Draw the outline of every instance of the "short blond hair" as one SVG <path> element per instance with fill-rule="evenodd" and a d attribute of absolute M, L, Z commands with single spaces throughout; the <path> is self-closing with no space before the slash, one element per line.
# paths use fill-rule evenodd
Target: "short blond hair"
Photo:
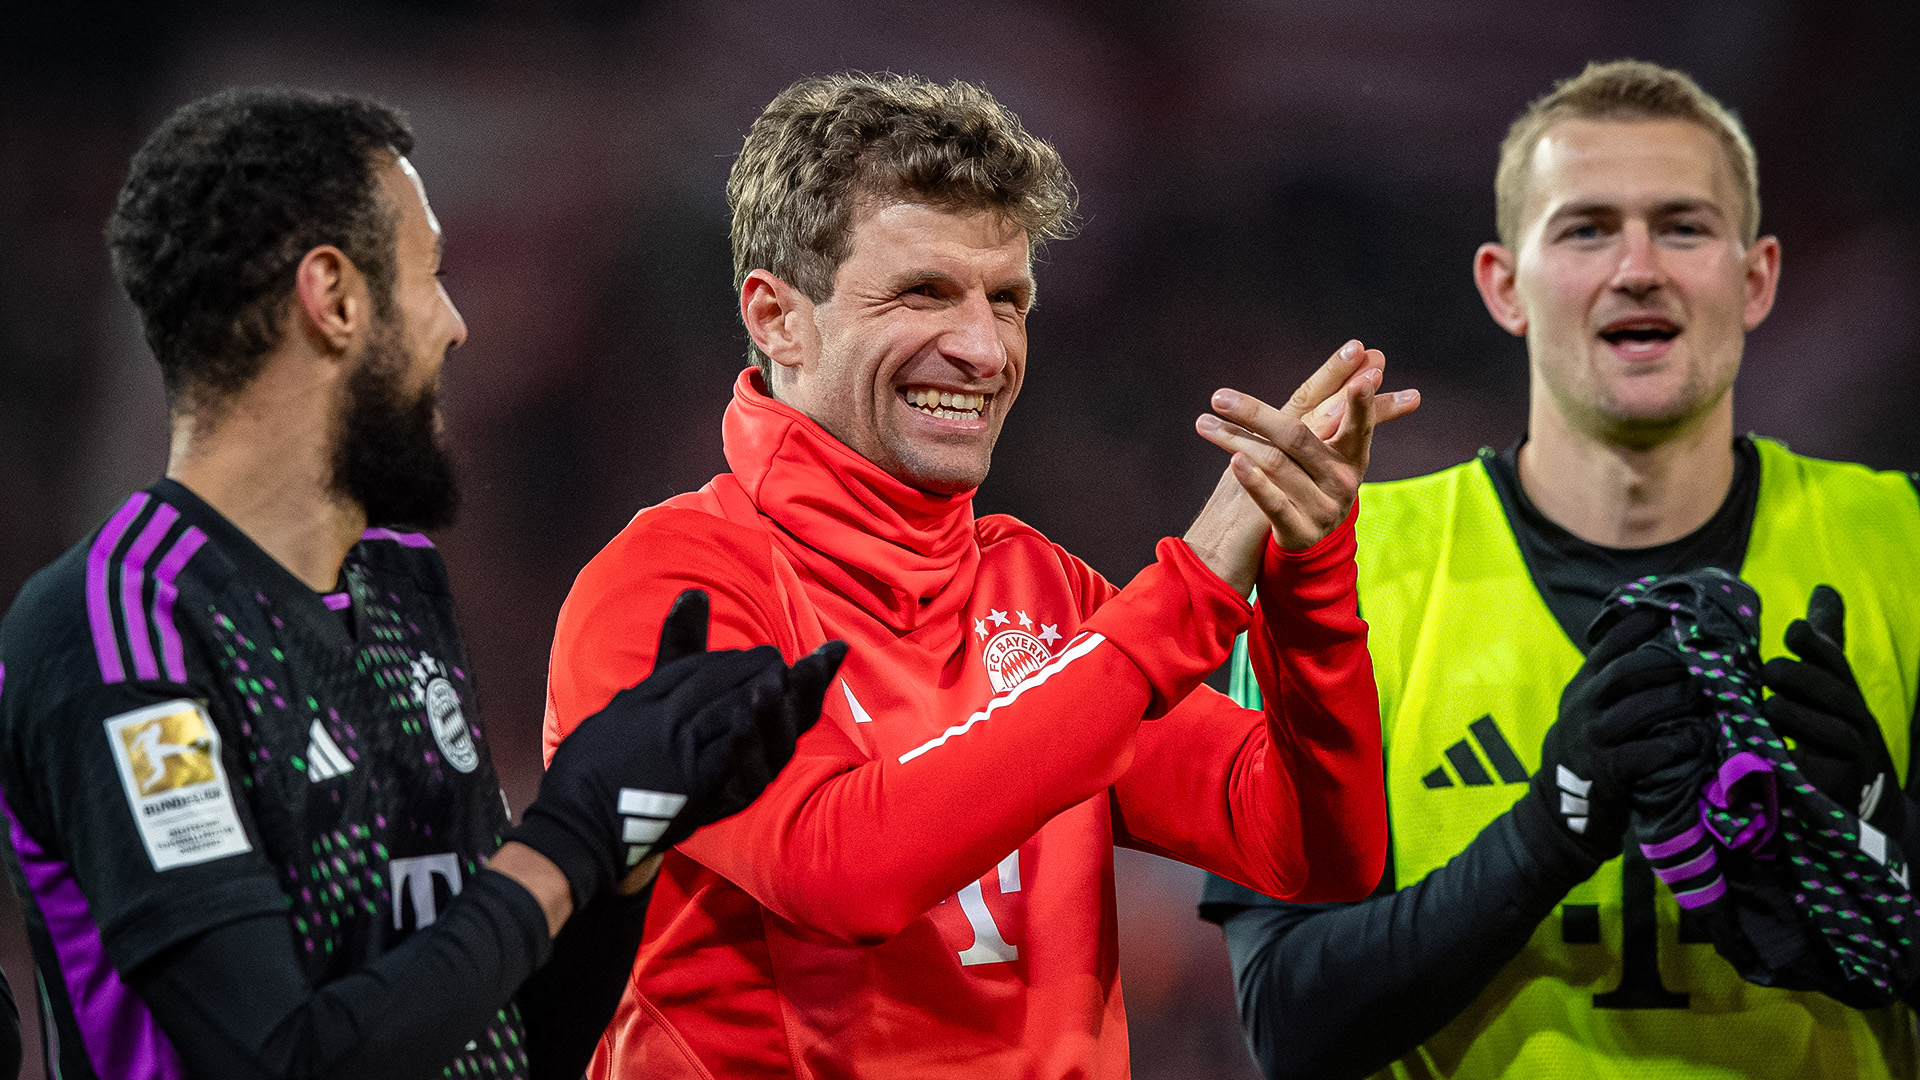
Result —
<path fill-rule="evenodd" d="M 1501 148 L 1496 178 L 1496 225 L 1502 245 L 1517 247 L 1534 149 L 1549 128 L 1563 120 L 1676 120 L 1696 124 L 1713 134 L 1721 147 L 1743 201 L 1739 223 L 1741 239 L 1750 246 L 1758 236 L 1760 209 L 1756 153 L 1739 118 L 1684 73 L 1647 62 L 1631 59 L 1590 63 L 1580 75 L 1560 81 L 1550 92 L 1533 101 L 1511 126 Z"/>
<path fill-rule="evenodd" d="M 850 252 L 855 210 L 863 199 L 922 202 L 946 210 L 994 212 L 1027 232 L 1030 248 L 1071 234 L 1077 195 L 1056 148 L 1027 132 L 1018 118 L 982 87 L 959 80 L 944 86 L 910 75 L 843 73 L 800 80 L 779 94 L 753 123 L 727 183 L 736 292 L 751 271 L 764 268 L 818 303 L 830 298 L 837 269 Z M 750 344 L 751 359 L 765 371 L 769 361 Z"/>

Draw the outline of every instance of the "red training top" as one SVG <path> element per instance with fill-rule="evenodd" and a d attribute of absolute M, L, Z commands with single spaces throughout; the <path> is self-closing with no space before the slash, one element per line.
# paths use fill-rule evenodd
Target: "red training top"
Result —
<path fill-rule="evenodd" d="M 1252 609 L 1180 540 L 1162 540 L 1156 561 L 1120 590 L 1027 525 L 1004 515 L 973 519 L 970 495 L 932 496 L 901 483 L 765 392 L 751 370 L 740 377 L 723 426 L 729 474 L 642 512 L 582 570 L 560 614 L 549 679 L 545 749 L 651 669 L 661 620 L 682 589 L 700 587 L 711 596 L 711 648 L 775 644 L 790 662 L 831 637 L 852 646 L 817 726 L 800 740 L 796 757 L 750 809 L 697 833 L 664 858 L 631 984 L 591 1068 L 592 1077 L 1127 1077 L 1130 1063 L 1119 982 L 1112 849 L 1115 843 L 1194 864 L 1273 895 L 1303 901 L 1356 900 L 1377 884 L 1387 841 L 1377 698 L 1356 599 L 1352 519 L 1308 552 L 1285 554 L 1269 541 L 1260 579 L 1261 609 Z M 1268 713 L 1244 710 L 1202 684 L 1248 625 Z"/>

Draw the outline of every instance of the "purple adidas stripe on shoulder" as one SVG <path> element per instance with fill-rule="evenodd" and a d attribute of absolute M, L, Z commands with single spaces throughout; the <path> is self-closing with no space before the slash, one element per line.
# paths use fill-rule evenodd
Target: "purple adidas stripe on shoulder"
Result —
<path fill-rule="evenodd" d="M 390 540 L 408 547 L 419 548 L 434 548 L 432 541 L 422 533 L 404 533 L 385 528 L 370 528 L 363 532 L 362 540 Z"/>
<path fill-rule="evenodd" d="M 326 594 L 322 597 L 323 604 L 331 611 L 339 611 L 351 607 L 351 597 L 349 593 L 343 591 Z"/>
<path fill-rule="evenodd" d="M 86 601 L 91 631 L 103 682 L 116 683 L 125 680 L 125 670 L 120 656 L 108 593 L 108 576 L 112 553 L 150 499 L 147 493 L 139 492 L 131 496 L 107 522 L 89 551 L 87 566 Z"/>
<path fill-rule="evenodd" d="M 197 526 L 190 526 L 176 541 L 161 561 L 156 571 L 156 586 L 153 607 L 153 622 L 160 635 L 163 662 L 168 680 L 178 683 L 185 683 L 184 651 L 173 610 L 177 595 L 176 577 L 208 538 Z"/>
<path fill-rule="evenodd" d="M 142 596 L 144 591 L 145 567 L 168 530 L 179 516 L 177 510 L 165 503 L 160 503 L 128 551 L 122 562 L 121 595 L 124 622 L 136 677 L 145 680 L 158 679 L 159 672 L 143 613 Z"/>
<path fill-rule="evenodd" d="M 86 1055 L 96 1075 L 103 1077 L 140 1077 L 149 1080 L 184 1080 L 187 1071 L 141 997 L 125 984 L 108 958 L 86 900 L 68 864 L 48 854 L 25 831 L 0 792 L 0 815 L 4 816 L 31 899 L 40 912 L 55 953 L 60 978 L 66 990 Z"/>

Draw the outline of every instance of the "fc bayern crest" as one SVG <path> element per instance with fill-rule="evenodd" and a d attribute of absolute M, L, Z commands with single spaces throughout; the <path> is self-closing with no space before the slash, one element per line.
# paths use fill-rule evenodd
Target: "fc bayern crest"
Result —
<path fill-rule="evenodd" d="M 982 657 L 995 693 L 1003 693 L 1012 689 L 1041 669 L 1051 657 L 1050 651 L 1039 638 L 1022 629 L 1008 628 L 992 636 L 984 645 Z"/>
<path fill-rule="evenodd" d="M 417 702 L 426 709 L 429 727 L 446 761 L 461 773 L 472 772 L 477 766 L 479 757 L 456 690 L 446 676 L 444 667 L 429 654 L 422 653 L 420 658 L 411 664 L 411 687 Z"/>

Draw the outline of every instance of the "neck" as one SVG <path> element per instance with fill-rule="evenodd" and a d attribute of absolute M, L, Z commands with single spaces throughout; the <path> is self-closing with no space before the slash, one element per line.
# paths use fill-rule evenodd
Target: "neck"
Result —
<path fill-rule="evenodd" d="M 326 407 L 329 387 L 301 377 L 300 367 L 270 362 L 242 393 L 222 404 L 212 418 L 184 411 L 173 416 L 167 476 L 193 491 L 305 584 L 319 593 L 335 587 L 341 564 L 367 525 L 363 508 L 331 490 L 333 409 Z"/>
<path fill-rule="evenodd" d="M 1519 453 L 1520 482 L 1527 496 L 1547 518 L 1588 543 L 1617 548 L 1643 548 L 1678 540 L 1703 526 L 1717 511 L 1731 488 L 1734 472 L 1731 395 L 1724 397 L 1703 419 L 1654 444 L 1629 446 L 1577 428 L 1535 388 L 1528 440 Z"/>

